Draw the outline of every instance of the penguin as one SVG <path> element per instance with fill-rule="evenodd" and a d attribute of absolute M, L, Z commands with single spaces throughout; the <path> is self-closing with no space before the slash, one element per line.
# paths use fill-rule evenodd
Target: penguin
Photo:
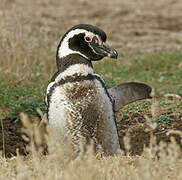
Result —
<path fill-rule="evenodd" d="M 57 48 L 56 60 L 58 69 L 58 72 L 54 74 L 50 82 L 47 87 L 45 100 L 47 108 L 47 116 L 50 127 L 53 133 L 58 140 L 66 142 L 70 138 L 73 149 L 73 156 L 77 156 L 81 150 L 86 148 L 88 144 L 92 141 L 94 144 L 95 153 L 101 149 L 105 155 L 116 155 L 120 154 L 121 150 L 117 128 L 114 111 L 114 102 L 107 89 L 104 80 L 99 75 L 94 72 L 92 62 L 101 60 L 105 57 L 116 59 L 118 55 L 117 51 L 109 47 L 106 43 L 107 36 L 105 32 L 99 28 L 88 24 L 79 24 L 68 30 L 62 38 Z"/>
<path fill-rule="evenodd" d="M 95 61 L 99 61 L 105 57 L 116 59 L 118 55 L 117 51 L 109 47 L 106 43 L 107 36 L 105 32 L 97 27 L 87 24 L 80 24 L 73 27 L 66 32 L 62 38 L 57 48 L 56 60 L 58 71 L 53 76 L 50 83 L 47 87 L 45 99 L 47 110 L 47 119 L 54 135 L 61 141 L 65 142 L 69 139 L 71 139 L 73 150 L 73 155 L 76 157 L 84 146 L 84 150 L 90 141 L 94 142 L 95 151 L 98 152 L 101 148 L 105 155 L 116 155 L 120 154 L 121 150 L 115 117 L 115 113 L 124 106 L 135 101 L 148 98 L 151 98 L 151 87 L 145 84 L 136 82 L 123 83 L 114 87 L 107 89 L 104 80 L 97 74 L 94 71 L 92 63 Z"/>

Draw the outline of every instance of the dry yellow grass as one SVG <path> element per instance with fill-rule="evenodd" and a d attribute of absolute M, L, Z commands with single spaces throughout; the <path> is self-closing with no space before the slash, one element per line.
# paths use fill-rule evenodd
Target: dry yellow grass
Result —
<path fill-rule="evenodd" d="M 54 139 L 51 135 L 51 131 L 48 130 L 50 136 L 45 135 L 45 139 L 47 140 L 48 148 L 48 154 L 42 156 L 41 149 L 37 150 L 37 148 L 34 144 L 38 142 L 41 144 L 42 138 L 39 132 L 41 128 L 37 128 L 38 126 L 33 125 L 26 115 L 22 114 L 22 120 L 25 127 L 24 132 L 26 132 L 32 140 L 28 148 L 30 150 L 30 154 L 25 157 L 19 155 L 17 150 L 17 156 L 7 159 L 0 156 L 0 179 L 17 179 L 21 180 L 28 179 L 49 179 L 56 179 L 73 180 L 79 179 L 90 180 L 94 179 L 103 180 L 101 179 L 116 180 L 124 179 L 133 180 L 173 180 L 171 179 L 182 180 L 182 164 L 181 153 L 178 146 L 174 140 L 168 145 L 162 142 L 158 145 L 156 144 L 156 140 L 153 136 L 149 147 L 144 149 L 144 151 L 141 156 L 130 156 L 128 152 L 125 156 L 123 152 L 120 156 L 114 157 L 107 157 L 95 156 L 92 150 L 92 146 L 89 147 L 87 153 L 81 153 L 76 159 L 72 159 L 72 155 L 71 146 L 68 144 L 62 144 L 54 140 Z M 125 137 L 125 147 L 129 147 L 129 138 Z M 181 132 L 170 132 L 173 133 L 178 133 L 182 136 Z"/>
<path fill-rule="evenodd" d="M 92 3 L 85 0 L 73 1 L 74 0 L 62 1 L 58 0 L 54 1 L 48 0 L 29 1 L 19 0 L 14 1 L 8 0 L 1 0 L 0 5 L 0 72 L 1 78 L 7 78 L 7 76 L 11 76 L 10 80 L 19 83 L 35 83 L 38 78 L 38 83 L 49 81 L 52 75 L 55 71 L 55 54 L 57 45 L 60 37 L 67 29 L 76 24 L 81 23 L 89 23 L 97 25 L 105 30 L 110 38 L 111 43 L 119 50 L 126 50 L 126 52 L 140 51 L 145 52 L 164 49 L 181 49 L 182 33 L 177 33 L 182 30 L 181 20 L 182 2 L 179 0 L 162 0 L 158 2 L 151 0 L 108 1 L 102 1 L 92 0 Z M 156 144 L 154 138 L 149 148 L 146 148 L 141 156 L 132 156 L 123 154 L 117 157 L 108 157 L 96 158 L 93 154 L 91 148 L 87 153 L 80 156 L 76 159 L 72 161 L 71 154 L 71 147 L 66 147 L 57 143 L 50 139 L 48 148 L 49 154 L 45 156 L 41 155 L 31 146 L 31 154 L 26 157 L 18 156 L 7 159 L 0 155 L 0 179 L 4 180 L 7 179 L 62 179 L 66 180 L 79 179 L 99 179 L 118 180 L 122 179 L 135 180 L 164 180 L 182 180 L 182 158 L 178 146 L 174 141 L 168 146 L 164 143 Z M 126 143 L 129 147 L 129 139 L 125 138 Z M 156 151 L 160 159 L 156 158 Z"/>
<path fill-rule="evenodd" d="M 72 157 L 71 147 L 69 145 L 61 144 L 54 141 L 54 139 L 49 136 L 48 141 L 48 147 L 49 155 L 41 155 L 41 153 L 35 150 L 35 147 L 32 142 L 29 147 L 31 154 L 25 157 L 18 155 L 9 159 L 6 159 L 0 156 L 0 179 L 18 179 L 22 180 L 27 179 L 49 179 L 62 179 L 66 180 L 79 179 L 89 180 L 96 179 L 100 180 L 104 179 L 113 180 L 127 179 L 134 180 L 160 180 L 171 180 L 173 179 L 178 180 L 182 180 L 182 159 L 179 157 L 180 153 L 179 148 L 174 141 L 168 146 L 164 143 L 160 143 L 160 145 L 156 145 L 155 138 L 152 140 L 149 148 L 146 148 L 141 156 L 130 156 L 129 154 L 125 155 L 121 154 L 120 156 L 116 157 L 103 157 L 95 156 L 92 151 L 92 147 L 90 147 L 86 153 L 79 156 L 73 160 Z M 29 134 L 35 134 L 35 130 L 29 122 L 26 116 L 23 116 L 24 121 L 28 129 Z M 156 156 L 157 152 L 158 154 L 159 160 Z M 128 139 L 126 143 L 129 143 Z"/>
<path fill-rule="evenodd" d="M 174 49 L 181 49 L 181 45 L 182 37 L 180 31 L 182 30 L 181 17 L 182 4 L 180 0 L 162 0 L 159 2 L 154 2 L 153 0 L 143 1 L 130 0 L 126 2 L 118 0 L 114 1 L 95 1 L 80 0 L 76 2 L 72 0 L 64 1 L 39 0 L 35 2 L 31 0 L 27 2 L 20 0 L 13 1 L 7 0 L 1 0 L 0 13 L 0 44 L 1 63 L 0 70 L 1 71 L 14 74 L 18 82 L 32 77 L 39 78 L 40 74 L 45 75 L 45 79 L 50 77 L 54 71 L 55 65 L 55 56 L 56 48 L 60 38 L 67 29 L 76 24 L 83 23 L 88 23 L 97 25 L 106 31 L 109 37 L 110 43 L 116 48 L 124 53 L 129 52 L 136 52 L 141 51 L 147 53 L 155 50 Z"/>

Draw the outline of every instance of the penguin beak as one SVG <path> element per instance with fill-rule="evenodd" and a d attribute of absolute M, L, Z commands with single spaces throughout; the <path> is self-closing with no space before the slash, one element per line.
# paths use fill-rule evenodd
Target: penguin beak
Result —
<path fill-rule="evenodd" d="M 117 51 L 115 50 L 110 48 L 109 45 L 108 45 L 105 43 L 103 43 L 99 45 L 97 37 L 95 37 L 91 40 L 93 41 L 90 43 L 92 47 L 96 54 L 100 55 L 104 57 L 107 57 L 105 56 L 115 59 L 117 59 L 118 55 Z"/>

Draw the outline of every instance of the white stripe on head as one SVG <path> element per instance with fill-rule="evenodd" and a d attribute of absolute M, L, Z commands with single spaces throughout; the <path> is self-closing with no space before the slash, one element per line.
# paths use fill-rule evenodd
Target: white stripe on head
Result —
<path fill-rule="evenodd" d="M 74 37 L 74 36 L 79 34 L 81 33 L 85 33 L 85 35 L 90 35 L 94 36 L 94 34 L 93 33 L 83 29 L 74 29 L 76 30 L 71 30 L 64 38 L 58 50 L 58 57 L 61 58 L 62 58 L 70 54 L 77 53 L 75 54 L 80 54 L 82 56 L 86 58 L 86 56 L 78 51 L 75 51 L 70 49 L 68 43 L 70 42 L 68 42 L 70 38 Z"/>
<path fill-rule="evenodd" d="M 61 79 L 65 79 L 67 76 L 71 76 L 75 74 L 83 76 L 87 76 L 89 74 L 93 74 L 93 68 L 89 67 L 88 65 L 82 64 L 76 64 L 69 66 L 66 70 L 62 72 L 55 78 L 55 82 L 58 83 Z"/>

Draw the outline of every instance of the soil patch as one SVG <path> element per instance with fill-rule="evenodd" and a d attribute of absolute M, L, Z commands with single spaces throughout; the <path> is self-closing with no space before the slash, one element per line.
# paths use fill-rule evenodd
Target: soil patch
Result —
<path fill-rule="evenodd" d="M 129 152 L 131 155 L 141 155 L 143 151 L 144 146 L 149 146 L 151 135 L 155 136 L 158 144 L 160 141 L 164 141 L 168 143 L 170 142 L 170 137 L 173 136 L 181 148 L 182 151 L 181 137 L 180 136 L 176 134 L 172 134 L 168 136 L 167 137 L 167 133 L 171 130 L 177 130 L 182 132 L 182 115 L 178 116 L 174 116 L 172 117 L 174 122 L 171 126 L 164 126 L 160 125 L 154 130 L 147 130 L 148 128 L 144 120 L 145 118 L 141 115 L 135 114 L 131 117 L 126 116 L 121 119 L 119 115 L 117 115 L 117 119 L 120 139 L 121 145 L 123 150 L 124 149 L 125 150 L 123 139 L 126 135 L 127 134 L 130 140 L 130 147 L 131 145 Z M 16 155 L 16 151 L 18 148 L 21 155 L 25 155 L 29 152 L 26 151 L 26 146 L 27 144 L 22 137 L 23 133 L 21 131 L 22 127 L 22 123 L 20 121 L 15 123 L 14 121 L 8 118 L 7 118 L 3 120 L 5 141 L 5 153 L 6 157 L 10 157 L 14 155 Z M 2 152 L 3 146 L 2 135 L 2 131 L 1 129 L 0 138 L 0 149 Z"/>
<path fill-rule="evenodd" d="M 123 139 L 126 135 L 129 137 L 130 141 L 130 146 L 129 153 L 132 155 L 141 155 L 143 151 L 144 146 L 148 147 L 150 143 L 151 137 L 151 136 L 156 137 L 156 143 L 158 144 L 162 141 L 167 143 L 167 144 L 171 142 L 171 136 L 173 136 L 177 144 L 180 146 L 181 150 L 182 150 L 181 138 L 179 134 L 171 133 L 168 136 L 168 133 L 173 131 L 178 131 L 182 132 L 182 115 L 178 116 L 176 116 L 170 117 L 173 119 L 173 123 L 171 126 L 167 125 L 158 125 L 155 129 L 151 129 L 145 122 L 145 118 L 141 115 L 135 114 L 133 116 L 129 118 L 124 116 L 122 120 L 118 122 L 119 133 L 121 145 L 123 150 L 125 150 Z"/>
<path fill-rule="evenodd" d="M 17 154 L 16 153 L 17 149 L 19 149 L 19 153 L 22 155 L 26 155 L 27 154 L 26 149 L 26 144 L 27 144 L 22 137 L 23 133 L 21 131 L 22 127 L 22 123 L 19 121 L 15 123 L 14 120 L 8 119 L 10 118 L 5 118 L 4 120 L 3 118 L 4 134 L 4 139 L 5 155 L 6 157 L 10 157 Z M 0 124 L 0 151 L 4 150 L 3 149 L 3 143 L 2 128 Z"/>

